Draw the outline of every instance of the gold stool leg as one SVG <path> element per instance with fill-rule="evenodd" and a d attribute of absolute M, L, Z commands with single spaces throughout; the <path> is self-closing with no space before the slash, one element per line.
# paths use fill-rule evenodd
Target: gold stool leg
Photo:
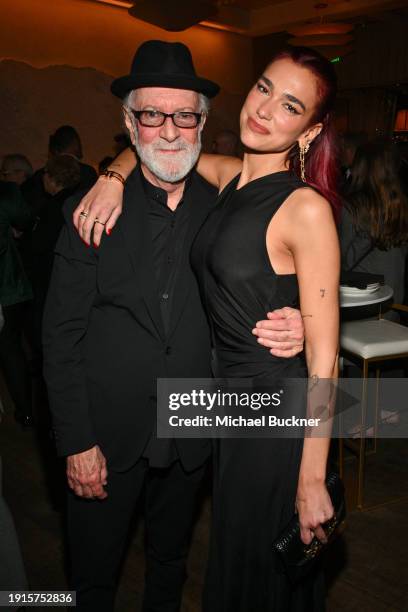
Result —
<path fill-rule="evenodd" d="M 365 454 L 366 440 L 365 436 L 366 416 L 367 391 L 368 375 L 368 362 L 363 359 L 363 385 L 361 405 L 361 428 L 360 435 L 359 456 L 358 479 L 357 508 L 362 511 L 363 505 L 364 476 L 365 466 Z"/>
<path fill-rule="evenodd" d="M 377 452 L 378 429 L 380 415 L 379 410 L 379 397 L 380 375 L 381 370 L 378 366 L 376 369 L 376 389 L 375 406 L 375 410 L 374 433 L 374 444 L 373 453 Z"/>
<path fill-rule="evenodd" d="M 339 435 L 338 441 L 339 463 L 339 474 L 342 479 L 344 475 L 344 450 L 343 431 L 342 408 L 340 404 L 338 413 Z M 339 369 L 340 379 L 343 375 L 343 368 L 344 362 L 343 357 L 339 357 Z"/>

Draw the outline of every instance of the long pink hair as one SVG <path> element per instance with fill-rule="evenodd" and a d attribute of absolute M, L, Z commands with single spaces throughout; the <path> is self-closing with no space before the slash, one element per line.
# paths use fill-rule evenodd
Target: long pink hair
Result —
<path fill-rule="evenodd" d="M 332 115 L 337 89 L 337 79 L 333 65 L 319 53 L 307 47 L 290 47 L 280 51 L 272 58 L 271 62 L 281 59 L 289 59 L 298 65 L 307 69 L 317 78 L 319 101 L 314 114 L 309 125 L 320 122 L 324 125 L 321 132 L 312 142 L 309 151 L 305 157 L 305 174 L 307 184 L 319 191 L 332 205 L 336 219 L 341 207 L 341 199 L 338 192 L 338 185 L 339 171 L 336 136 L 332 122 Z M 300 169 L 299 148 L 296 144 L 289 153 L 290 168 L 300 177 Z"/>

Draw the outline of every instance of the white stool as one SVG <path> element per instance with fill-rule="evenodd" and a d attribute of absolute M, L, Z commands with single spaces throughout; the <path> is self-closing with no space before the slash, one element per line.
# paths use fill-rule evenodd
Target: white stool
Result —
<path fill-rule="evenodd" d="M 358 474 L 358 485 L 357 506 L 361 511 L 363 507 L 364 474 L 366 451 L 365 427 L 366 419 L 367 395 L 367 382 L 370 363 L 394 360 L 408 357 L 408 327 L 383 319 L 369 320 L 351 321 L 342 323 L 340 331 L 340 351 L 342 356 L 354 361 L 362 362 L 363 378 L 363 388 L 361 402 L 361 419 L 360 440 L 357 445 L 348 439 L 348 445 L 358 456 L 359 463 Z M 339 453 L 340 475 L 343 476 L 344 464 L 344 441 L 340 434 L 339 443 Z M 392 308 L 397 310 L 408 311 L 406 306 L 394 304 Z M 377 405 L 374 432 L 375 445 L 377 438 Z M 377 385 L 379 381 L 380 368 L 378 364 L 376 368 Z"/>

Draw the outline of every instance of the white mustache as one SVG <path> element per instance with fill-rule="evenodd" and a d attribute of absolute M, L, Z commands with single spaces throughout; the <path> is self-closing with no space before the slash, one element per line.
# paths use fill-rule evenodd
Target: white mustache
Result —
<path fill-rule="evenodd" d="M 152 148 L 156 151 L 162 150 L 169 151 L 184 151 L 188 149 L 188 145 L 180 143 L 175 146 L 167 146 L 163 144 L 157 143 L 152 146 Z"/>

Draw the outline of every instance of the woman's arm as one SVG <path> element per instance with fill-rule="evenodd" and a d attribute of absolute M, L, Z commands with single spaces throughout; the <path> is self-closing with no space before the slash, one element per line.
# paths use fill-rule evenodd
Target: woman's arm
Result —
<path fill-rule="evenodd" d="M 320 416 L 312 413 L 322 402 L 330 409 L 333 403 L 331 379 L 337 378 L 339 319 L 338 291 L 340 270 L 340 254 L 337 233 L 330 206 L 327 201 L 315 192 L 308 189 L 301 189 L 294 193 L 291 209 L 291 231 L 288 235 L 288 246 L 293 254 L 299 286 L 301 310 L 305 328 L 305 352 L 310 383 L 308 395 L 308 416 Z M 321 525 L 332 517 L 333 509 L 325 484 L 327 461 L 330 443 L 330 432 L 319 428 L 319 436 L 305 437 L 298 484 L 297 503 L 301 528 L 301 536 L 304 543 L 310 543 L 314 535 L 325 541 L 325 535 Z"/>
<path fill-rule="evenodd" d="M 197 165 L 197 171 L 201 176 L 220 191 L 242 170 L 242 160 L 235 157 L 212 154 L 208 154 L 202 153 L 199 158 Z"/>
<path fill-rule="evenodd" d="M 92 188 L 84 197 L 74 212 L 73 221 L 83 241 L 89 244 L 92 235 L 94 246 L 98 247 L 104 230 L 109 235 L 122 211 L 123 185 L 119 180 L 101 176 Z M 197 170 L 201 176 L 220 190 L 241 170 L 242 161 L 237 158 L 218 155 L 201 154 L 197 166 Z M 127 148 L 111 163 L 108 169 L 117 172 L 126 180 L 137 164 L 137 159 L 132 149 Z M 88 213 L 86 217 L 80 215 L 84 210 Z M 95 224 L 96 217 L 101 223 Z"/>
<path fill-rule="evenodd" d="M 73 223 L 83 241 L 89 246 L 91 238 L 91 232 L 95 248 L 99 246 L 102 235 L 104 231 L 109 235 L 122 211 L 123 185 L 119 180 L 113 178 L 111 179 L 104 176 L 100 176 L 93 187 L 86 193 L 73 213 Z M 131 148 L 127 148 L 111 163 L 108 169 L 117 172 L 126 180 L 138 163 L 134 152 Z M 86 218 L 80 215 L 85 210 L 87 214 Z M 97 218 L 101 223 L 94 223 Z"/>
<path fill-rule="evenodd" d="M 236 157 L 211 154 L 201 153 L 197 165 L 197 172 L 206 180 L 211 184 L 220 190 L 235 176 L 242 170 L 242 160 Z M 126 179 L 137 164 L 137 160 L 133 151 L 128 147 L 110 164 L 108 169 L 118 172 Z"/>

